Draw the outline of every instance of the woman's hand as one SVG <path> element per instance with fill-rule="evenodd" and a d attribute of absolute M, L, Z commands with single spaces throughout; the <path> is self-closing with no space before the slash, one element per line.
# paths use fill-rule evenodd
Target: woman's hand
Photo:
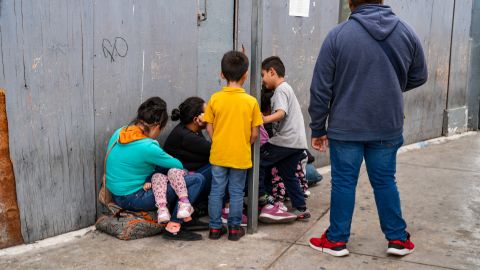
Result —
<path fill-rule="evenodd" d="M 150 189 L 151 189 L 151 183 L 150 182 L 146 182 L 143 187 L 144 190 L 146 191 Z"/>

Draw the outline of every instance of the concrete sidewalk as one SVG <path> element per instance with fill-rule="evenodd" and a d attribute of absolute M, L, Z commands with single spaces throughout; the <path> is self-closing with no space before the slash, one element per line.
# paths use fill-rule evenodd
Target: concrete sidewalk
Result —
<path fill-rule="evenodd" d="M 308 222 L 297 222 L 290 225 L 260 225 L 258 234 L 245 236 L 238 242 L 232 242 L 223 238 L 218 241 L 208 240 L 205 232 L 205 240 L 196 242 L 177 242 L 167 241 L 158 236 L 134 241 L 121 241 L 101 233 L 94 231 L 67 243 L 14 255 L 0 255 L 0 269 L 279 269 L 480 269 L 480 133 L 459 138 L 459 139 L 399 154 L 397 178 L 402 200 L 403 212 L 416 247 L 415 253 L 402 258 L 386 256 L 386 242 L 380 229 L 372 192 L 364 168 L 361 174 L 357 190 L 357 201 L 350 240 L 348 247 L 351 253 L 347 258 L 337 258 L 319 253 L 308 246 L 308 239 L 313 236 L 318 237 L 327 228 L 329 221 L 329 201 L 330 179 L 328 174 L 320 185 L 311 188 L 312 195 L 308 202 L 313 218 Z"/>

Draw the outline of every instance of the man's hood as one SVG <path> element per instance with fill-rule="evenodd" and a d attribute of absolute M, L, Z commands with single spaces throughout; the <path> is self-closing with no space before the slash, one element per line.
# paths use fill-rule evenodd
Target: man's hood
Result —
<path fill-rule="evenodd" d="M 350 18 L 355 20 L 361 24 L 369 33 L 375 40 L 381 41 L 385 39 L 390 35 L 397 25 L 400 19 L 395 15 L 390 7 L 385 5 L 367 4 L 359 7 L 351 14 Z"/>

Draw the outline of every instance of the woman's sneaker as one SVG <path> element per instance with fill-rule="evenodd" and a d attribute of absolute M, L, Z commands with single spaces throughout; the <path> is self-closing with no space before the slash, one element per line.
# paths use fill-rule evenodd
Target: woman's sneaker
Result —
<path fill-rule="evenodd" d="M 239 226 L 229 226 L 228 229 L 228 240 L 234 241 L 238 241 L 239 239 L 245 235 L 245 229 Z"/>
<path fill-rule="evenodd" d="M 221 236 L 227 233 L 227 229 L 223 226 L 219 229 L 210 228 L 209 231 L 209 238 L 213 240 L 217 240 L 221 238 Z"/>
<path fill-rule="evenodd" d="M 157 211 L 157 221 L 158 223 L 162 223 L 170 221 L 171 217 L 168 208 L 164 207 L 163 208 L 159 208 Z"/>
<path fill-rule="evenodd" d="M 303 221 L 308 221 L 310 219 L 311 215 L 309 210 L 307 209 L 303 210 L 305 211 L 298 210 L 300 209 L 295 209 L 293 212 L 293 214 L 297 216 L 296 220 Z"/>
<path fill-rule="evenodd" d="M 177 218 L 180 219 L 184 219 L 190 217 L 191 215 L 194 211 L 194 209 L 190 203 L 180 202 L 179 201 L 179 206 L 177 214 Z"/>
<path fill-rule="evenodd" d="M 322 238 L 312 238 L 309 240 L 309 244 L 312 248 L 321 252 L 329 254 L 338 257 L 346 256 L 350 254 L 346 246 L 346 242 L 333 242 L 327 239 L 326 232 L 320 237 Z"/>
<path fill-rule="evenodd" d="M 289 213 L 282 203 L 277 203 L 273 205 L 269 204 L 262 208 L 259 218 L 260 221 L 266 223 L 286 223 L 295 221 L 297 218 L 296 214 Z"/>
<path fill-rule="evenodd" d="M 407 238 L 405 241 L 397 240 L 390 240 L 388 244 L 387 254 L 399 256 L 404 256 L 413 252 L 414 250 L 414 243 L 410 241 L 410 235 L 407 231 Z"/>
<path fill-rule="evenodd" d="M 223 224 L 227 224 L 228 223 L 229 209 L 230 208 L 222 208 L 222 212 L 221 219 Z M 242 218 L 241 225 L 242 227 L 246 227 L 247 226 L 247 222 L 248 220 L 246 215 L 242 214 Z"/>

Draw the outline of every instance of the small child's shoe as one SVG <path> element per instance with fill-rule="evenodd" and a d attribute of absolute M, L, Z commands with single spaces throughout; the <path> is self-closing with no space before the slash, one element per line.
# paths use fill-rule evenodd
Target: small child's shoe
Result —
<path fill-rule="evenodd" d="M 234 241 L 238 241 L 239 239 L 245 235 L 245 229 L 239 226 L 229 226 L 228 229 L 228 240 Z"/>
<path fill-rule="evenodd" d="M 227 233 L 227 229 L 223 226 L 219 229 L 210 228 L 209 231 L 209 238 L 213 240 L 217 240 L 221 238 L 221 236 Z"/>
<path fill-rule="evenodd" d="M 189 218 L 194 211 L 194 209 L 190 203 L 188 202 L 179 202 L 179 208 L 177 214 L 177 218 L 180 219 L 184 219 Z"/>
<path fill-rule="evenodd" d="M 157 221 L 158 223 L 162 223 L 170 221 L 171 216 L 170 215 L 168 208 L 164 207 L 163 208 L 159 208 L 157 212 L 158 216 L 157 217 Z"/>

